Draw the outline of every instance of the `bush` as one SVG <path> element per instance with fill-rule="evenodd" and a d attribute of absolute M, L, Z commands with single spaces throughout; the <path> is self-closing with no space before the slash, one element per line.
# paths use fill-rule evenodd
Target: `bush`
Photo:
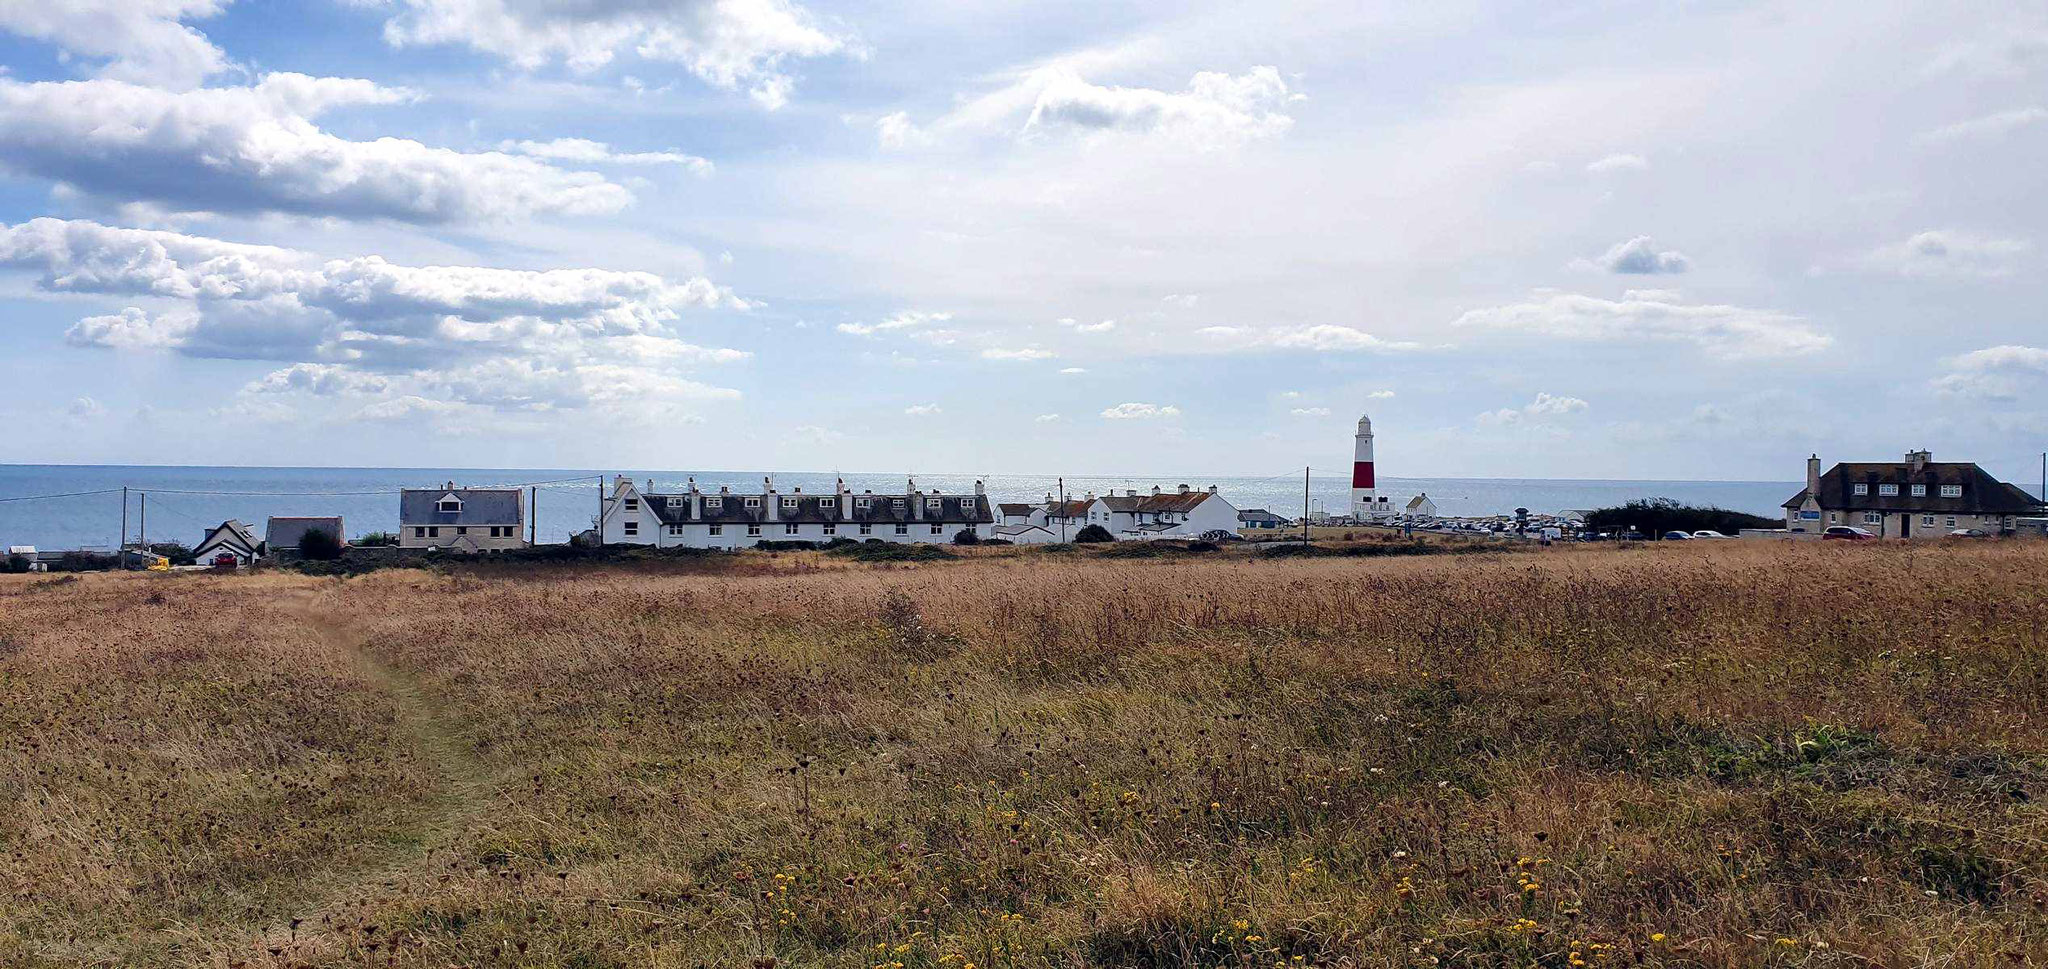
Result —
<path fill-rule="evenodd" d="M 1745 528 L 1783 528 L 1782 521 L 1716 507 L 1687 505 L 1670 498 L 1636 499 L 1620 506 L 1598 509 L 1589 513 L 1585 520 L 1588 531 L 1620 533 L 1633 528 L 1655 538 L 1672 530 L 1693 531 L 1707 529 L 1733 535 Z"/>
<path fill-rule="evenodd" d="M 1098 524 L 1091 524 L 1081 529 L 1074 537 L 1074 542 L 1083 544 L 1115 542 L 1115 538 L 1106 528 Z"/>
<path fill-rule="evenodd" d="M 955 545 L 968 546 L 976 545 L 981 543 L 981 538 L 975 528 L 969 527 L 961 529 L 952 539 Z"/>
<path fill-rule="evenodd" d="M 322 529 L 314 528 L 306 531 L 302 534 L 298 550 L 301 557 L 309 561 L 331 561 L 341 558 L 342 546 L 339 537 Z"/>
<path fill-rule="evenodd" d="M 929 544 L 898 544 L 879 541 L 871 541 L 830 550 L 832 554 L 844 556 L 863 562 L 915 562 L 953 559 L 957 556 L 940 546 Z"/>
<path fill-rule="evenodd" d="M 197 563 L 191 548 L 181 543 L 171 542 L 153 543 L 147 546 L 147 550 L 152 553 L 168 559 L 171 565 L 178 566 L 192 565 Z"/>
<path fill-rule="evenodd" d="M 107 571 L 117 568 L 117 560 L 114 555 L 80 551 L 66 551 L 58 561 L 50 566 L 50 571 L 59 572 Z"/>
<path fill-rule="evenodd" d="M 817 542 L 806 540 L 766 540 L 755 543 L 751 548 L 762 551 L 805 551 L 816 550 L 820 547 Z"/>
<path fill-rule="evenodd" d="M 26 573 L 30 571 L 32 564 L 27 557 L 20 555 L 10 555 L 6 561 L 5 566 L 5 571 L 11 573 Z"/>
<path fill-rule="evenodd" d="M 400 544 L 399 537 L 395 532 L 376 531 L 367 533 L 354 540 L 352 544 L 359 547 L 394 547 Z"/>

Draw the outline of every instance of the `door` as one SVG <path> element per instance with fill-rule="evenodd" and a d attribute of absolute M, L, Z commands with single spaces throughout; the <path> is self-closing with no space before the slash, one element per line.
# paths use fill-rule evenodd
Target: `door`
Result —
<path fill-rule="evenodd" d="M 1912 514 L 1902 514 L 1900 517 L 1900 538 L 1911 538 Z"/>

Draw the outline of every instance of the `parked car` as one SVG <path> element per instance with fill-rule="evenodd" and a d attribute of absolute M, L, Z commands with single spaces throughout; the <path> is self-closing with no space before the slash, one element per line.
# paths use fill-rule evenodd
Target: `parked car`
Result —
<path fill-rule="evenodd" d="M 1860 527 L 1840 525 L 1826 527 L 1821 538 L 1825 540 L 1848 540 L 1853 541 L 1874 540 L 1878 537 L 1873 533 Z"/>
<path fill-rule="evenodd" d="M 1694 539 L 1727 539 L 1731 537 L 1717 531 L 1709 529 L 1701 529 L 1693 532 L 1691 536 Z"/>
<path fill-rule="evenodd" d="M 1690 540 L 1695 536 L 1682 530 L 1673 530 L 1665 532 L 1661 537 L 1665 540 Z"/>
<path fill-rule="evenodd" d="M 1639 531 L 1633 530 L 1621 532 L 1618 538 L 1624 541 L 1643 541 L 1647 539 L 1647 535 Z"/>
<path fill-rule="evenodd" d="M 1991 533 L 1983 529 L 1977 528 L 1958 528 L 1949 532 L 1949 537 L 1966 538 L 1986 538 L 1991 537 Z"/>

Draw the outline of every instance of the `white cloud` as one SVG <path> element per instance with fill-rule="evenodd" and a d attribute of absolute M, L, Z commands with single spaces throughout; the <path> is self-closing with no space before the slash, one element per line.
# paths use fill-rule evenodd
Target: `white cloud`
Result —
<path fill-rule="evenodd" d="M 85 419 L 93 419 L 103 416 L 106 412 L 106 408 L 95 399 L 89 396 L 81 396 L 72 400 L 67 409 L 68 414 L 74 418 Z"/>
<path fill-rule="evenodd" d="M 456 266 L 400 266 L 375 256 L 323 261 L 300 251 L 237 244 L 165 231 L 118 228 L 91 222 L 40 219 L 0 229 L 0 267 L 34 272 L 42 292 L 176 300 L 176 308 L 152 315 L 139 308 L 82 319 L 67 336 L 76 345 L 171 349 L 187 355 L 297 362 L 258 381 L 249 392 L 372 393 L 387 389 L 437 393 L 506 409 L 630 405 L 634 399 L 721 399 L 738 393 L 687 381 L 676 373 L 681 368 L 745 360 L 745 351 L 696 346 L 674 331 L 683 309 L 748 306 L 702 277 L 675 284 L 652 274 L 593 269 L 532 271 Z"/>
<path fill-rule="evenodd" d="M 331 108 L 352 105 L 388 105 L 413 99 L 413 93 L 363 80 L 275 73 L 250 86 L 172 92 L 110 80 L 23 83 L 0 77 L 0 164 L 22 173 L 45 177 L 112 200 L 160 203 L 177 209 L 235 213 L 270 212 L 437 223 L 513 219 L 539 214 L 587 215 L 615 212 L 633 200 L 628 190 L 594 173 L 561 170 L 534 159 L 496 152 L 464 153 L 397 138 L 353 142 L 321 131 L 311 120 Z"/>
<path fill-rule="evenodd" d="M 1103 418 L 1115 420 L 1145 420 L 1178 417 L 1182 413 L 1178 407 L 1170 405 L 1159 405 L 1143 402 L 1127 402 L 1110 407 L 1100 413 Z"/>
<path fill-rule="evenodd" d="M 1931 230 L 1918 233 L 1904 241 L 1879 247 L 1854 261 L 1855 268 L 1912 277 L 1997 277 L 2012 274 L 2019 259 L 2031 251 L 2032 245 L 2026 240 L 1992 237 L 1953 230 Z"/>
<path fill-rule="evenodd" d="M 1031 361 L 1051 359 L 1055 356 L 1054 352 L 1035 347 L 1024 348 L 990 348 L 982 350 L 980 355 L 983 359 L 1006 361 Z"/>
<path fill-rule="evenodd" d="M 927 145 L 933 140 L 931 134 L 913 123 L 907 112 L 899 111 L 879 117 L 875 123 L 878 141 L 884 148 L 897 149 Z"/>
<path fill-rule="evenodd" d="M 1947 46 L 1926 66 L 1926 73 L 1933 75 L 1952 73 L 1993 77 L 2012 77 L 2021 76 L 2048 64 L 2048 30 L 2012 29 L 2009 25 L 1995 24 L 1982 39 L 1954 43 Z"/>
<path fill-rule="evenodd" d="M 1200 294 L 1171 294 L 1161 300 L 1170 305 L 1182 308 L 1194 308 L 1200 303 Z"/>
<path fill-rule="evenodd" d="M 936 323 L 943 323 L 952 319 L 952 314 L 948 312 L 907 311 L 873 324 L 848 323 L 840 324 L 835 328 L 840 332 L 860 336 L 870 336 L 883 332 L 924 328 Z"/>
<path fill-rule="evenodd" d="M 1333 324 L 1321 324 L 1309 326 L 1253 328 L 1230 326 L 1211 326 L 1202 328 L 1196 333 L 1208 339 L 1214 349 L 1276 350 L 1293 350 L 1319 352 L 1387 351 L 1416 349 L 1420 344 L 1402 341 L 1386 341 L 1353 327 Z"/>
<path fill-rule="evenodd" d="M 227 66 L 225 55 L 199 32 L 180 21 L 215 16 L 229 0 L 20 0 L 0 4 L 0 29 L 55 44 L 71 54 L 93 59 L 109 59 L 97 72 L 104 77 L 177 89 L 192 88 Z"/>
<path fill-rule="evenodd" d="M 715 165 L 708 159 L 674 151 L 644 152 L 618 152 L 606 143 L 577 138 L 560 138 L 547 141 L 505 141 L 500 144 L 500 150 L 557 161 L 591 164 L 639 165 L 677 165 L 700 177 L 708 177 L 715 172 Z"/>
<path fill-rule="evenodd" d="M 1214 71 L 1195 74 L 1185 91 L 1173 93 L 1147 88 L 1103 86 L 1091 83 L 1062 64 L 1040 70 L 1024 82 L 1038 90 L 1024 127 L 1026 132 L 1055 129 L 1126 132 L 1160 136 L 1201 149 L 1213 149 L 1283 135 L 1293 126 L 1293 118 L 1284 112 L 1287 105 L 1297 100 L 1276 68 L 1261 65 L 1238 77 Z"/>
<path fill-rule="evenodd" d="M 1367 395 L 1368 399 L 1376 400 L 1393 399 L 1396 395 L 1394 390 L 1375 390 Z"/>
<path fill-rule="evenodd" d="M 1799 317 L 1779 312 L 1726 305 L 1701 305 L 1678 302 L 1664 293 L 1651 294 L 1638 291 L 1618 301 L 1561 292 L 1540 292 L 1524 303 L 1468 311 L 1452 322 L 1455 328 L 1517 333 L 1556 339 L 1592 342 L 1671 341 L 1689 343 L 1722 360 L 1796 356 L 1816 352 L 1832 345 L 1833 338 L 1816 330 Z"/>
<path fill-rule="evenodd" d="M 943 412 L 939 405 L 931 403 L 908 406 L 903 412 L 909 416 L 931 416 L 938 415 Z"/>
<path fill-rule="evenodd" d="M 141 308 L 129 307 L 116 314 L 82 318 L 66 331 L 65 340 L 72 345 L 124 349 L 165 349 L 181 345 L 199 325 L 197 312 L 177 311 L 152 316 Z"/>
<path fill-rule="evenodd" d="M 1059 373 L 1066 375 L 1077 375 L 1084 374 L 1088 372 L 1086 368 L 1078 367 L 1068 367 L 1060 370 Z"/>
<path fill-rule="evenodd" d="M 1638 236 L 1612 246 L 1601 256 L 1589 261 L 1590 265 L 1611 273 L 1636 275 L 1653 274 L 1676 274 L 1686 272 L 1690 267 L 1688 258 L 1680 252 L 1669 250 L 1659 250 L 1649 236 Z"/>
<path fill-rule="evenodd" d="M 1618 172 L 1643 170 L 1649 167 L 1648 160 L 1639 154 L 1617 153 L 1605 156 L 1586 165 L 1586 171 L 1595 174 L 1609 174 Z"/>
<path fill-rule="evenodd" d="M 1962 141 L 1998 139 L 2022 128 L 2048 121 L 2048 109 L 2035 106 L 1999 112 L 1951 124 L 1922 133 L 1916 139 L 1927 144 L 1943 144 Z"/>
<path fill-rule="evenodd" d="M 1331 413 L 1330 409 L 1325 407 L 1307 407 L 1305 408 L 1294 408 L 1290 412 L 1293 416 L 1313 418 L 1328 417 Z"/>
<path fill-rule="evenodd" d="M 1061 415 L 1056 413 L 1038 414 L 1034 419 L 1036 423 L 1049 423 L 1061 421 Z"/>
<path fill-rule="evenodd" d="M 2016 345 L 2001 345 L 1967 352 L 1945 362 L 1949 372 L 1933 381 L 1934 388 L 1940 395 L 1968 399 L 2008 402 L 2037 397 L 2048 390 L 2048 349 Z"/>
<path fill-rule="evenodd" d="M 1114 319 L 1105 319 L 1096 323 L 1088 324 L 1080 324 L 1070 320 L 1064 321 L 1078 333 L 1104 333 L 1114 330 L 1117 324 Z"/>
<path fill-rule="evenodd" d="M 1481 425 L 1506 425 L 1547 420 L 1585 411 L 1589 406 L 1585 400 L 1576 397 L 1551 395 L 1540 391 L 1531 403 L 1520 408 L 1505 408 L 1480 414 L 1476 419 Z"/>
<path fill-rule="evenodd" d="M 462 44 L 503 57 L 524 69 L 538 68 L 558 59 L 577 71 L 594 71 L 625 50 L 644 60 L 680 64 L 698 78 L 722 90 L 745 88 L 757 103 L 772 110 L 785 104 L 795 81 L 783 68 L 788 60 L 833 54 L 847 48 L 847 39 L 820 26 L 804 8 L 787 0 L 576 0 L 567 3 L 532 0 L 403 0 L 404 10 L 385 24 L 384 38 L 393 45 Z"/>
<path fill-rule="evenodd" d="M 371 403 L 354 412 L 351 418 L 358 421 L 377 422 L 399 422 L 422 416 L 431 417 L 444 417 L 468 414 L 472 409 L 463 403 L 437 400 L 415 395 L 407 395 L 391 399 Z"/>

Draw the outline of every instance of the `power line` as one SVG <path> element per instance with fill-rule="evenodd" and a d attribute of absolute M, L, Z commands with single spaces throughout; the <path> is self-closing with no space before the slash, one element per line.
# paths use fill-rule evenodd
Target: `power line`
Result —
<path fill-rule="evenodd" d="M 103 489 L 103 490 L 56 494 L 7 497 L 0 497 L 0 502 L 12 502 L 103 495 L 120 493 L 123 489 L 119 488 Z"/>

